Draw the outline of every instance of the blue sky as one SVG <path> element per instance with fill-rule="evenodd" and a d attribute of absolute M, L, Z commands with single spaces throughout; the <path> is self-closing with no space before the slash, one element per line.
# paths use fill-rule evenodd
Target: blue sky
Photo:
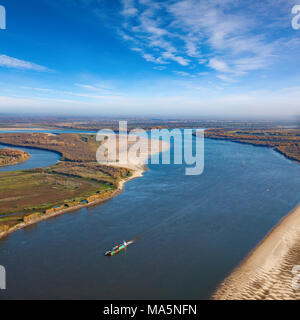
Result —
<path fill-rule="evenodd" d="M 6 8 L 7 30 L 0 30 L 0 113 L 41 113 L 87 115 L 190 116 L 246 117 L 250 116 L 277 117 L 292 117 L 300 114 L 300 30 L 294 30 L 291 25 L 292 9 L 300 0 L 247 1 L 229 0 L 173 0 L 167 1 L 139 0 L 0 0 L 0 4 Z"/>

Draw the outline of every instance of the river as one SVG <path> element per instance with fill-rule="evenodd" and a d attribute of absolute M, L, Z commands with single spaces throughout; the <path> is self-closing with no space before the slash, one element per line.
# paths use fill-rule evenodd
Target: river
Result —
<path fill-rule="evenodd" d="M 0 241 L 0 265 L 5 266 L 7 274 L 7 290 L 0 292 L 0 299 L 179 299 L 208 299 L 215 288 L 280 220 L 300 202 L 300 166 L 270 149 L 225 141 L 205 139 L 205 168 L 203 174 L 198 176 L 186 176 L 184 165 L 149 165 L 149 171 L 145 172 L 144 177 L 127 182 L 123 193 L 104 204 L 55 217 L 18 231 Z M 110 258 L 103 255 L 104 251 L 123 240 L 129 240 L 136 237 L 137 241 L 120 254 Z M 44 166 L 37 158 L 35 166 Z"/>
<path fill-rule="evenodd" d="M 0 168 L 0 172 L 9 171 L 19 170 L 32 169 L 38 167 L 46 167 L 54 164 L 58 162 L 60 158 L 60 155 L 54 152 L 43 150 L 22 147 L 22 148 L 18 147 L 14 147 L 1 144 L 0 143 L 0 148 L 8 148 L 20 150 L 21 149 L 26 152 L 30 154 L 30 157 L 26 162 L 14 165 L 5 166 Z"/>

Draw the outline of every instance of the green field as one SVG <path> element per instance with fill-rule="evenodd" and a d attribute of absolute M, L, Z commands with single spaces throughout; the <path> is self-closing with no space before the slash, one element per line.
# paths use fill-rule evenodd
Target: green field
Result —
<path fill-rule="evenodd" d="M 50 136 L 46 134 L 34 133 L 31 134 L 25 133 L 19 134 L 0 134 L 0 141 L 15 145 L 23 145 L 53 150 L 60 152 L 65 160 L 47 168 L 39 168 L 28 170 L 4 172 L 0 173 L 0 231 L 5 227 L 14 225 L 23 221 L 25 217 L 32 215 L 32 213 L 45 214 L 58 207 L 61 209 L 85 203 L 108 198 L 113 195 L 118 186 L 119 181 L 130 176 L 132 172 L 125 168 L 115 167 L 99 164 L 95 160 L 95 155 L 100 143 L 95 140 L 95 136 L 91 136 L 72 134 L 66 134 L 55 136 Z"/>

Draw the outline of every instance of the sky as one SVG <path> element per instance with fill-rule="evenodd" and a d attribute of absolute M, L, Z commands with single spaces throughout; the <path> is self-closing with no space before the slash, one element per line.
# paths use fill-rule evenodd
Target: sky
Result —
<path fill-rule="evenodd" d="M 298 19 L 292 12 L 294 5 L 300 4 L 300 0 L 256 0 L 250 1 L 228 0 L 56 0 L 0 0 L 6 12 L 6 29 L 0 29 L 0 113 L 107 116 L 231 117 L 291 118 L 300 114 L 300 29 L 296 30 L 292 27 L 292 19 Z"/>

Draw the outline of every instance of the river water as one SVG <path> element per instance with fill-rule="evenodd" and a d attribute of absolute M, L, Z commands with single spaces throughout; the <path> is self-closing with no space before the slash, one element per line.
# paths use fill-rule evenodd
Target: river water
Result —
<path fill-rule="evenodd" d="M 104 204 L 55 217 L 18 231 L 0 241 L 0 265 L 5 266 L 7 274 L 7 290 L 0 292 L 0 299 L 24 298 L 51 299 L 208 299 L 216 287 L 258 243 L 300 200 L 300 165 L 269 149 L 225 141 L 205 139 L 205 168 L 203 174 L 198 176 L 185 176 L 185 165 L 149 165 L 149 171 L 145 172 L 144 177 L 127 182 L 123 193 Z M 136 242 L 115 257 L 104 257 L 103 252 L 119 242 L 136 238 Z M 33 160 L 36 166 L 44 166 L 38 159 Z M 56 153 L 52 161 L 58 161 Z"/>
<path fill-rule="evenodd" d="M 9 171 L 19 170 L 32 169 L 38 167 L 45 167 L 49 166 L 58 162 L 60 158 L 60 155 L 56 153 L 49 151 L 22 147 L 22 148 L 18 147 L 14 147 L 1 144 L 0 143 L 0 148 L 21 149 L 29 153 L 30 157 L 26 162 L 15 165 L 5 166 L 0 168 L 0 172 Z"/>

